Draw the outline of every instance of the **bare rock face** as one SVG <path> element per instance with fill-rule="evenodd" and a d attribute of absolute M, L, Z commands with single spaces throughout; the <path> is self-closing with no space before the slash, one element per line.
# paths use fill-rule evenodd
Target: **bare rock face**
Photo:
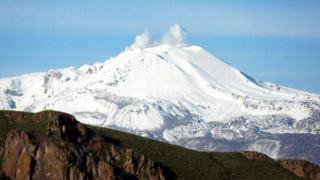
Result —
<path fill-rule="evenodd" d="M 101 177 L 101 179 L 110 180 L 112 180 L 116 179 L 116 178 L 113 166 L 110 165 L 110 164 L 105 161 L 100 161 L 98 165 L 98 177 Z"/>
<path fill-rule="evenodd" d="M 279 162 L 281 166 L 289 171 L 302 178 L 314 180 L 320 180 L 320 167 L 311 163 L 307 161 L 299 160 L 280 160 Z M 248 151 L 246 152 L 241 152 L 241 154 L 245 156 L 248 159 L 264 161 L 275 161 L 269 157 L 268 156 L 261 153 Z"/>
<path fill-rule="evenodd" d="M 22 179 L 31 178 L 30 174 L 32 166 L 33 160 L 32 156 L 34 156 L 34 154 L 36 147 L 31 141 L 28 134 L 24 132 L 21 132 L 17 130 L 14 130 L 8 134 L 5 144 L 5 151 L 3 161 L 3 168 L 2 168 L 5 175 L 11 177 L 15 179 Z"/>
<path fill-rule="evenodd" d="M 50 180 L 63 179 L 102 179 L 109 180 L 133 178 L 143 179 L 162 180 L 166 179 L 163 172 L 162 168 L 151 161 L 145 156 L 130 149 L 121 148 L 110 142 L 106 138 L 96 135 L 88 130 L 85 126 L 77 122 L 72 116 L 65 114 L 60 114 L 48 123 L 46 134 L 41 136 L 34 136 L 31 132 L 27 132 L 16 130 L 12 130 L 8 133 L 5 142 L 2 169 L 4 175 L 13 179 L 46 179 Z"/>
<path fill-rule="evenodd" d="M 261 153 L 250 151 L 245 151 L 240 153 L 248 159 L 263 161 L 273 161 L 273 159 L 272 159 L 266 155 Z"/>
<path fill-rule="evenodd" d="M 148 179 L 152 180 L 165 179 L 162 173 L 159 174 L 159 170 L 162 171 L 162 170 L 157 168 L 153 162 L 149 160 L 143 155 L 138 154 L 136 153 L 132 150 L 131 149 L 127 149 L 125 153 L 125 158 L 126 160 L 123 166 L 124 170 L 129 173 L 131 174 L 135 174 L 137 176 L 142 179 Z"/>
<path fill-rule="evenodd" d="M 320 167 L 310 163 L 306 161 L 298 160 L 284 160 L 280 161 L 280 163 L 282 166 L 295 174 L 300 177 L 313 180 L 320 180 Z"/>
<path fill-rule="evenodd" d="M 67 150 L 61 149 L 56 146 L 50 142 L 42 142 L 39 147 L 35 157 L 36 165 L 34 175 L 40 179 L 63 179 L 69 168 L 68 169 L 69 164 L 68 164 L 71 152 Z"/>

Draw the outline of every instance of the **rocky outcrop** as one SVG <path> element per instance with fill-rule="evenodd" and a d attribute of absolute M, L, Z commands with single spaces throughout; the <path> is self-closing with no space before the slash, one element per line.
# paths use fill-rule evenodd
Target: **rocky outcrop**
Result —
<path fill-rule="evenodd" d="M 1 178 L 5 177 L 9 177 L 13 179 L 83 179 L 104 179 L 108 180 L 121 179 L 144 179 L 161 180 L 166 179 L 162 168 L 142 154 L 135 152 L 131 149 L 122 148 L 110 139 L 95 134 L 88 129 L 83 125 L 79 123 L 71 116 L 67 114 L 61 114 L 51 119 L 47 126 L 46 133 L 41 135 L 30 132 L 15 130 L 11 130 L 7 135 L 4 146 L 2 169 L 3 173 Z"/>
<path fill-rule="evenodd" d="M 314 180 L 320 180 L 320 167 L 306 161 L 298 160 L 281 160 L 280 163 L 282 166 L 283 167 L 292 172 L 296 175 L 303 178 Z"/>
<path fill-rule="evenodd" d="M 24 132 L 21 132 L 17 130 L 14 130 L 8 134 L 5 144 L 5 151 L 3 161 L 2 168 L 5 175 L 16 179 L 24 179 L 28 177 L 30 177 L 30 173 L 32 170 L 32 163 L 33 159 L 32 156 L 36 148 L 36 147 L 31 141 L 28 134 Z"/>
<path fill-rule="evenodd" d="M 298 176 L 302 178 L 313 180 L 320 180 L 320 167 L 307 161 L 299 160 L 279 160 L 280 165 L 284 168 Z M 261 153 L 249 151 L 245 152 L 242 152 L 240 153 L 248 159 L 263 161 L 275 161 L 266 155 Z"/>
<path fill-rule="evenodd" d="M 258 152 L 250 151 L 245 151 L 240 153 L 248 159 L 263 161 L 273 161 L 273 159 L 272 159 L 266 155 Z"/>

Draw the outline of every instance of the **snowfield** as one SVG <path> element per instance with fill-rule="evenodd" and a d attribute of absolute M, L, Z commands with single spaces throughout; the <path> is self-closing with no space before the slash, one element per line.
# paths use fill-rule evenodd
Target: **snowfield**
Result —
<path fill-rule="evenodd" d="M 285 87 L 275 84 L 254 79 L 216 57 L 199 46 L 187 45 L 180 39 L 173 36 L 168 44 L 164 42 L 154 45 L 144 46 L 149 43 L 144 34 L 136 38 L 137 42 L 115 57 L 92 65 L 84 65 L 79 68 L 69 68 L 29 74 L 15 77 L 0 79 L 0 108 L 3 109 L 35 112 L 47 109 L 51 109 L 71 113 L 81 122 L 98 126 L 117 129 L 199 150 L 209 151 L 214 150 L 222 151 L 253 150 L 263 152 L 274 158 L 300 158 L 320 163 L 320 127 L 320 95 L 310 93 Z M 179 31 L 180 27 L 174 26 L 170 31 Z M 313 141 L 308 143 L 303 141 Z"/>

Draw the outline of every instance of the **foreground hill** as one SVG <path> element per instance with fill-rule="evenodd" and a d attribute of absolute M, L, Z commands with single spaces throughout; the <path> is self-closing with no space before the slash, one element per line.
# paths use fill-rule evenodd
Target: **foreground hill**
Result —
<path fill-rule="evenodd" d="M 316 179 L 320 177 L 319 167 L 304 161 L 283 161 L 277 162 L 262 154 L 253 152 L 231 153 L 199 152 L 133 135 L 105 128 L 86 126 L 76 121 L 74 117 L 68 114 L 52 111 L 46 111 L 34 114 L 30 113 L 10 111 L 0 111 L 0 140 L 1 178 L 24 179 L 95 179 L 99 178 L 106 179 L 221 179 L 299 179 L 298 176 Z"/>

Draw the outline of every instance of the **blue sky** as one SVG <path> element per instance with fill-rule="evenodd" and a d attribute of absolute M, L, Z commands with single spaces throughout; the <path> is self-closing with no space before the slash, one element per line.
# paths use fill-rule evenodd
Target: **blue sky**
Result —
<path fill-rule="evenodd" d="M 236 0 L 232 1 L 186 0 L 173 0 L 151 1 L 147 0 L 87 1 L 59 1 L 34 1 L 26 0 L 22 1 L 0 0 L 0 78 L 24 73 L 85 64 L 91 64 L 97 61 L 103 61 L 109 57 L 114 56 L 132 43 L 136 35 L 146 30 L 156 37 L 161 36 L 171 25 L 178 23 L 186 29 L 188 34 L 187 43 L 200 45 L 219 57 L 255 78 L 272 82 L 313 92 L 320 93 L 320 0 L 272 0 L 264 1 Z"/>

